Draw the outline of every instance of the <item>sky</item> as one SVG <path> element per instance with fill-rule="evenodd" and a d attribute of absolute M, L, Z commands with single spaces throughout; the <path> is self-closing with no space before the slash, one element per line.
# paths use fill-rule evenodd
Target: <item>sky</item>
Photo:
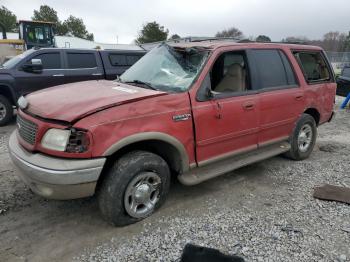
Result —
<path fill-rule="evenodd" d="M 216 32 L 233 26 L 239 28 L 246 37 L 255 37 L 262 34 L 269 36 L 273 41 L 278 41 L 289 36 L 305 36 L 311 39 L 320 39 L 326 33 L 330 31 L 350 32 L 350 0 L 217 0 L 213 1 L 197 0 L 60 0 L 0 0 L 0 6 L 3 5 L 17 15 L 17 19 L 30 19 L 34 9 L 38 10 L 41 5 L 48 5 L 54 8 L 58 13 L 60 20 L 64 20 L 70 15 L 82 18 L 87 26 L 87 30 L 93 33 L 97 42 L 108 43 L 117 43 L 129 44 L 136 38 L 144 23 L 155 21 L 169 30 L 169 35 L 177 34 L 182 37 L 189 36 L 214 36 Z"/>

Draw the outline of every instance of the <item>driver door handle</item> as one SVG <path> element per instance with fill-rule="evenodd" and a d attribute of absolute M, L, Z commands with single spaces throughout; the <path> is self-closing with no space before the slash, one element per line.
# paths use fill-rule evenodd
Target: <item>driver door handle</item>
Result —
<path fill-rule="evenodd" d="M 302 100 L 303 99 L 303 95 L 297 95 L 295 96 L 295 100 L 299 101 L 297 100 Z"/>
<path fill-rule="evenodd" d="M 63 74 L 54 74 L 53 77 L 63 77 L 65 75 Z"/>
<path fill-rule="evenodd" d="M 243 103 L 242 107 L 243 105 L 244 110 L 253 110 L 255 106 L 255 103 L 253 101 L 250 101 Z"/>

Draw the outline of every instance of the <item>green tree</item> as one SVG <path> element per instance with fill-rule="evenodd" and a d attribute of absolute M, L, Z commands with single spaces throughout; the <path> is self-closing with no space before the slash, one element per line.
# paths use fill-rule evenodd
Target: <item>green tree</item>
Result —
<path fill-rule="evenodd" d="M 271 42 L 271 40 L 268 36 L 264 35 L 259 35 L 256 39 L 255 41 L 260 42 Z"/>
<path fill-rule="evenodd" d="M 46 5 L 41 5 L 39 9 L 40 10 L 34 10 L 34 15 L 32 16 L 32 20 L 35 21 L 40 21 L 51 22 L 55 23 L 55 33 L 58 35 L 63 35 L 67 34 L 68 30 L 62 24 L 58 17 L 57 13 L 58 12 L 51 7 Z"/>
<path fill-rule="evenodd" d="M 0 11 L 0 21 L 3 25 L 4 26 L 6 31 L 9 32 L 15 32 L 17 31 L 17 27 L 16 24 L 17 18 L 15 14 L 14 14 L 4 6 L 1 6 Z"/>
<path fill-rule="evenodd" d="M 94 36 L 93 34 L 88 32 L 84 23 L 82 19 L 80 18 L 75 17 L 71 15 L 63 22 L 62 26 L 68 31 L 66 32 L 73 35 L 73 36 L 89 40 L 93 41 L 94 40 Z"/>
<path fill-rule="evenodd" d="M 160 26 L 157 22 L 153 21 L 155 22 L 150 22 L 144 25 L 135 41 L 139 44 L 163 41 L 167 39 L 169 32 L 166 28 L 166 31 L 163 26 Z"/>
<path fill-rule="evenodd" d="M 172 40 L 176 40 L 181 38 L 178 34 L 174 34 L 168 39 Z"/>
<path fill-rule="evenodd" d="M 41 5 L 39 9 L 40 10 L 34 10 L 34 15 L 32 16 L 32 20 L 35 21 L 43 21 L 48 22 L 59 23 L 60 22 L 56 11 L 52 8 L 46 5 Z"/>
<path fill-rule="evenodd" d="M 238 28 L 232 27 L 231 28 L 220 31 L 216 33 L 215 37 L 222 38 L 235 38 L 239 39 L 243 38 L 243 33 Z"/>
<path fill-rule="evenodd" d="M 84 23 L 82 19 L 70 15 L 66 21 L 62 22 L 60 21 L 56 10 L 51 7 L 46 5 L 42 5 L 38 10 L 34 10 L 34 14 L 31 20 L 38 21 L 52 22 L 56 24 L 56 28 L 55 33 L 58 35 L 63 35 L 70 34 L 77 37 L 83 38 L 89 40 L 93 40 L 94 38 L 93 34 L 88 32 Z"/>

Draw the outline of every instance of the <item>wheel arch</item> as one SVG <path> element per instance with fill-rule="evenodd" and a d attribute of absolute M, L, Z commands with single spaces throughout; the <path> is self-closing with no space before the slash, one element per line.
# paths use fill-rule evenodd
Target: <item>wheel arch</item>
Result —
<path fill-rule="evenodd" d="M 309 107 L 311 108 L 307 108 L 304 112 L 306 114 L 307 114 L 311 115 L 314 119 L 316 123 L 317 127 L 319 125 L 320 119 L 320 115 L 319 111 L 315 108 L 313 107 Z"/>
<path fill-rule="evenodd" d="M 171 170 L 176 172 L 177 174 L 185 172 L 189 170 L 189 158 L 186 150 L 182 143 L 176 138 L 164 133 L 158 132 L 146 132 L 142 133 L 136 134 L 123 138 L 116 143 L 111 146 L 104 152 L 103 156 L 105 156 L 110 160 L 114 160 L 124 154 L 133 150 L 143 150 L 152 152 L 162 157 L 168 164 Z"/>
<path fill-rule="evenodd" d="M 17 105 L 16 96 L 14 92 L 10 86 L 6 84 L 0 83 L 0 95 L 2 95 L 9 99 L 10 103 L 15 106 Z"/>

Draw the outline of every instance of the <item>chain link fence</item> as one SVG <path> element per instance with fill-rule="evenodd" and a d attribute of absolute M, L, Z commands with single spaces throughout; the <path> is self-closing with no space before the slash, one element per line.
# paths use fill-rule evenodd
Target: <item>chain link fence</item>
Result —
<path fill-rule="evenodd" d="M 326 52 L 328 58 L 332 65 L 336 75 L 340 75 L 342 69 L 346 66 L 346 67 L 350 67 L 350 52 Z"/>

